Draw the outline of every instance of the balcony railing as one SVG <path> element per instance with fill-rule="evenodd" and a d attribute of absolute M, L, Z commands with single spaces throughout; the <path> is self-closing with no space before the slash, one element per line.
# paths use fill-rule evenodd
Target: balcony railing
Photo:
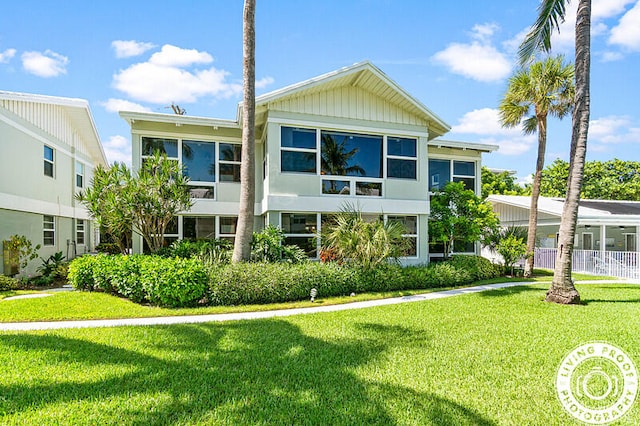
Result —
<path fill-rule="evenodd" d="M 574 250 L 572 258 L 572 272 L 582 272 L 596 275 L 611 276 L 630 279 L 640 279 L 640 252 L 634 252 L 608 251 L 588 250 Z M 536 268 L 554 269 L 556 259 L 557 249 L 543 248 L 536 248 L 534 262 Z"/>

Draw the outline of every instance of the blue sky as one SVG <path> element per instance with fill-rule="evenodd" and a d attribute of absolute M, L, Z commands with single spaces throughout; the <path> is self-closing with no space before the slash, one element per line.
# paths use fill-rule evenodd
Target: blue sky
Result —
<path fill-rule="evenodd" d="M 496 109 L 515 68 L 517 46 L 537 15 L 538 0 L 471 0 L 454 2 L 414 0 L 348 0 L 334 1 L 258 0 L 256 19 L 256 53 L 257 95 L 368 59 L 453 127 L 446 139 L 497 144 L 501 149 L 484 157 L 485 166 L 515 170 L 522 180 L 535 169 L 536 136 L 523 136 L 518 129 L 506 130 L 498 125 Z M 120 109 L 171 113 L 169 107 L 173 101 L 192 115 L 234 119 L 241 94 L 242 68 L 242 0 L 183 1 L 44 1 L 4 2 L 0 16 L 0 90 L 88 99 L 109 161 L 130 161 L 129 127 L 116 113 Z M 640 0 L 593 0 L 592 39 L 592 104 L 588 160 L 626 159 L 640 161 Z M 567 160 L 570 140 L 570 116 L 562 121 L 550 120 L 546 164 L 559 157 Z M 553 40 L 554 52 L 573 59 L 573 29 L 577 0 L 571 1 L 567 22 Z"/>

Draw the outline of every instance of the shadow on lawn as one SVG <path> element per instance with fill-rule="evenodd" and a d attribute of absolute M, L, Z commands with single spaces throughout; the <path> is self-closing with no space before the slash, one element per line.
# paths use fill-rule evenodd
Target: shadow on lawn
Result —
<path fill-rule="evenodd" d="M 304 335 L 297 326 L 281 320 L 260 320 L 238 323 L 129 328 L 120 333 L 113 329 L 104 329 L 116 339 L 127 338 L 123 344 L 134 350 L 51 334 L 34 335 L 28 334 L 0 335 L 0 372 L 11 359 L 20 359 L 28 365 L 30 359 L 39 359 L 68 375 L 68 380 L 53 381 L 40 371 L 29 371 L 31 379 L 15 384 L 0 383 L 0 413 L 19 423 L 24 415 L 30 420 L 34 412 L 44 416 L 61 415 L 53 421 L 65 422 L 69 413 L 78 410 L 98 423 L 140 424 L 207 423 L 247 424 L 397 424 L 399 415 L 403 423 L 446 425 L 453 424 L 490 425 L 494 423 L 468 408 L 439 395 L 419 392 L 383 381 L 365 380 L 354 373 L 354 369 L 376 361 L 386 350 L 395 346 L 417 345 L 429 349 L 425 335 L 402 327 L 389 327 L 378 324 L 355 324 L 357 338 L 333 338 L 327 341 Z M 80 408 L 80 403 L 86 401 L 92 402 Z M 8 353 L 9 359 L 1 359 Z"/>
<path fill-rule="evenodd" d="M 499 289 L 484 291 L 479 293 L 481 296 L 490 298 L 497 297 L 511 296 L 517 294 L 531 292 L 541 292 L 543 295 L 546 290 L 542 288 L 536 287 L 529 285 L 518 285 L 518 286 L 499 288 Z"/>

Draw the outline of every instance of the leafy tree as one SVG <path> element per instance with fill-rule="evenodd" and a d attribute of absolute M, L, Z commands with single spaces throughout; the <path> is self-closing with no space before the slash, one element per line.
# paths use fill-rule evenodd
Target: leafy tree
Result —
<path fill-rule="evenodd" d="M 188 185 L 188 177 L 184 176 L 180 166 L 177 161 L 168 159 L 166 155 L 156 152 L 152 157 L 145 159 L 137 176 L 127 181 L 124 191 L 125 207 L 131 214 L 133 229 L 142 235 L 152 254 L 164 246 L 164 234 L 168 225 L 179 212 L 190 210 L 192 205 Z"/>
<path fill-rule="evenodd" d="M 83 204 L 91 216 L 118 246 L 121 253 L 125 254 L 131 246 L 132 212 L 124 207 L 127 202 L 126 198 L 128 192 L 127 187 L 132 179 L 131 173 L 125 164 L 116 162 L 109 168 L 105 168 L 99 165 L 94 171 L 94 175 L 88 187 L 76 195 L 76 199 Z"/>
<path fill-rule="evenodd" d="M 403 236 L 406 232 L 405 226 L 396 221 L 390 221 L 384 222 L 381 218 L 370 222 L 364 219 L 360 210 L 354 206 L 346 205 L 341 211 L 333 215 L 331 223 L 323 226 L 321 238 L 323 251 L 331 253 L 332 260 L 351 264 L 364 269 L 372 269 L 381 264 L 386 263 L 389 259 L 394 260 L 403 255 L 408 248 L 408 242 Z"/>
<path fill-rule="evenodd" d="M 591 0 L 579 0 L 575 28 L 575 72 L 576 80 L 574 106 L 572 121 L 572 131 L 569 173 L 566 198 L 563 209 L 558 242 L 558 251 L 552 284 L 545 299 L 550 302 L 569 304 L 579 303 L 580 297 L 573 284 L 571 276 L 573 247 L 577 221 L 578 207 L 584 172 L 590 111 L 590 40 L 591 18 Z M 536 51 L 550 52 L 551 46 L 551 34 L 565 18 L 565 7 L 568 0 L 542 0 L 537 20 L 521 45 L 519 53 L 521 64 L 527 63 Z"/>
<path fill-rule="evenodd" d="M 498 220 L 490 204 L 479 197 L 471 190 L 465 189 L 464 183 L 456 182 L 449 182 L 442 191 L 432 195 L 430 204 L 431 210 L 429 221 L 429 235 L 432 242 L 442 243 L 444 247 L 443 252 L 446 258 L 450 255 L 454 244 L 458 242 L 463 244 L 486 240 L 495 232 L 498 225 Z"/>
<path fill-rule="evenodd" d="M 581 193 L 581 198 L 589 199 L 620 200 L 640 201 L 640 162 L 614 159 L 605 162 L 597 161 L 586 161 L 584 171 L 584 178 Z M 541 188 L 541 195 L 551 197 L 565 197 L 570 164 L 557 158 L 553 163 L 544 169 Z"/>
<path fill-rule="evenodd" d="M 28 263 L 38 257 L 37 251 L 41 248 L 40 244 L 35 245 L 23 235 L 16 235 L 11 236 L 8 241 L 6 246 L 9 252 L 9 264 L 17 266 L 19 273 L 28 266 Z"/>
<path fill-rule="evenodd" d="M 548 58 L 542 61 L 532 63 L 528 68 L 523 68 L 516 72 L 509 80 L 509 86 L 499 107 L 501 123 L 505 127 L 513 127 L 521 125 L 525 134 L 531 134 L 537 131 L 538 139 L 538 150 L 536 168 L 532 185 L 527 250 L 531 252 L 535 249 L 535 238 L 537 225 L 538 203 L 540 192 L 541 176 L 544 165 L 547 135 L 547 118 L 549 114 L 559 118 L 566 116 L 571 110 L 574 93 L 574 66 L 564 64 L 562 56 Z M 524 273 L 525 277 L 532 277 L 534 258 L 528 257 L 526 263 Z"/>
<path fill-rule="evenodd" d="M 251 256 L 251 246 L 254 224 L 255 196 L 255 0 L 245 0 L 243 14 L 243 89 L 242 122 L 241 184 L 239 210 L 235 242 L 232 260 L 234 262 L 249 261 Z"/>
<path fill-rule="evenodd" d="M 491 194 L 512 195 L 526 195 L 526 189 L 518 184 L 515 177 L 506 171 L 495 173 L 488 168 L 483 166 L 481 170 L 482 182 L 482 198 L 485 199 Z"/>

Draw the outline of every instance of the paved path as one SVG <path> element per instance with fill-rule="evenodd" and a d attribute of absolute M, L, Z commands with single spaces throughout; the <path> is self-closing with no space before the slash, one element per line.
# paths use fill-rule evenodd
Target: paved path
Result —
<path fill-rule="evenodd" d="M 492 284 L 407 296 L 376 300 L 349 303 L 345 304 L 277 310 L 221 314 L 140 318 L 97 320 L 86 320 L 14 323 L 0 323 L 0 331 L 20 331 L 43 330 L 75 328 L 89 328 L 122 326 L 163 325 L 231 321 L 251 319 L 259 319 L 325 312 L 332 312 L 381 306 L 437 299 L 459 295 L 517 286 L 535 284 L 539 282 L 510 282 L 504 283 Z M 578 284 L 594 283 L 604 283 L 604 281 L 595 281 L 589 282 L 585 281 Z M 620 283 L 629 283 L 629 281 L 620 281 Z"/>

